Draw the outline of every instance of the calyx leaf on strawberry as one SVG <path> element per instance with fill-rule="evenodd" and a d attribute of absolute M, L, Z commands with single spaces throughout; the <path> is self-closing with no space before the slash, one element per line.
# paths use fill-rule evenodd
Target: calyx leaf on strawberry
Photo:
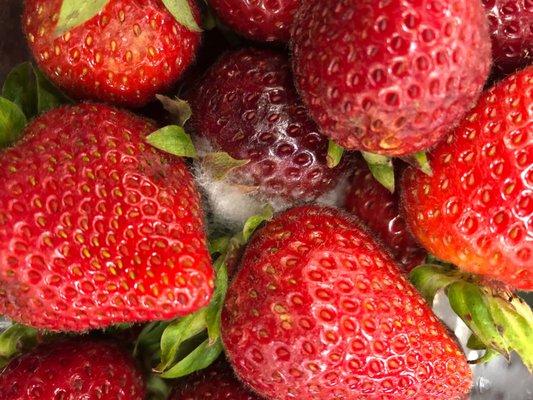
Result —
<path fill-rule="evenodd" d="M 0 148 L 6 147 L 18 140 L 24 127 L 27 124 L 27 120 L 24 114 L 18 105 L 3 97 L 0 97 Z"/>
<path fill-rule="evenodd" d="M 380 183 L 392 193 L 394 192 L 395 188 L 395 183 L 394 170 L 392 160 L 390 157 L 385 156 L 377 154 L 365 152 L 360 152 L 367 163 L 370 170 L 375 179 Z"/>
<path fill-rule="evenodd" d="M 98 14 L 111 0 L 94 0 L 90 1 L 70 0 L 63 0 L 58 20 L 55 31 L 55 35 L 59 36 L 72 29 L 88 21 Z M 198 25 L 196 21 L 192 10 L 188 0 L 163 0 L 164 5 L 178 22 L 192 31 L 201 32 L 202 30 Z"/>
<path fill-rule="evenodd" d="M 177 97 L 171 98 L 167 96 L 161 95 L 156 95 L 156 97 L 161 103 L 166 111 L 176 118 L 176 120 L 179 126 L 184 126 L 187 121 L 189 120 L 192 115 L 192 111 L 190 106 L 188 102 L 184 100 Z"/>
<path fill-rule="evenodd" d="M 332 140 L 331 139 L 328 141 L 327 160 L 327 164 L 329 168 L 334 168 L 339 165 L 340 162 L 344 153 L 344 148 L 337 144 Z"/>
<path fill-rule="evenodd" d="M 533 313 L 525 301 L 505 288 L 484 284 L 475 276 L 458 270 L 448 265 L 424 264 L 414 269 L 410 274 L 410 280 L 431 305 L 438 290 L 444 290 L 454 311 L 472 331 L 473 335 L 468 342 L 469 347 L 475 350 L 486 350 L 485 354 L 479 359 L 470 362 L 476 363 L 486 361 L 494 356 L 495 351 L 508 359 L 511 351 L 515 351 L 521 358 L 529 370 L 533 372 Z"/>
<path fill-rule="evenodd" d="M 215 240 L 211 248 L 216 259 L 214 266 L 216 272 L 215 291 L 209 305 L 188 316 L 171 321 L 156 322 L 148 324 L 139 335 L 136 345 L 135 353 L 142 356 L 145 363 L 149 365 L 158 376 L 167 379 L 173 379 L 185 376 L 207 367 L 219 357 L 223 350 L 220 334 L 222 308 L 228 286 L 228 277 L 227 264 L 236 257 L 240 250 L 248 241 L 255 230 L 264 222 L 270 220 L 273 216 L 273 209 L 268 205 L 262 213 L 251 217 L 245 222 L 242 230 L 233 236 Z"/>
<path fill-rule="evenodd" d="M 11 359 L 19 354 L 23 351 L 33 348 L 38 343 L 38 331 L 33 328 L 18 324 L 14 324 L 10 326 L 0 334 L 0 369 L 4 367 Z"/>
<path fill-rule="evenodd" d="M 202 163 L 205 168 L 210 172 L 212 177 L 216 180 L 220 180 L 224 179 L 229 172 L 236 168 L 241 167 L 249 163 L 250 160 L 239 160 L 232 157 L 226 152 L 213 152 L 205 154 L 202 158 Z"/>
<path fill-rule="evenodd" d="M 193 143 L 190 137 L 181 126 L 174 125 L 168 125 L 150 134 L 146 139 L 149 144 L 158 149 L 173 155 L 190 158 L 197 158 L 197 153 Z"/>

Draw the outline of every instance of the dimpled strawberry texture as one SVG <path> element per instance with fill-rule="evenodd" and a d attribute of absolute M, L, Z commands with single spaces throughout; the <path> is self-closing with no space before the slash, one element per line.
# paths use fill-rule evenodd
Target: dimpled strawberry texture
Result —
<path fill-rule="evenodd" d="M 177 385 L 170 397 L 170 400 L 260 400 L 260 398 L 245 387 L 235 376 L 231 368 L 226 361 L 218 361 L 207 369 L 194 374 L 181 381 L 178 381 Z"/>
<path fill-rule="evenodd" d="M 144 136 L 156 129 L 151 122 L 107 106 L 83 104 L 53 110 L 33 121 L 26 129 L 21 143 L 0 153 L 0 314 L 22 323 L 43 329 L 79 331 L 125 322 L 169 319 L 195 311 L 208 303 L 213 288 L 213 273 L 205 239 L 202 210 L 192 177 L 181 159 L 164 155 L 143 142 Z"/>
<path fill-rule="evenodd" d="M 425 247 L 437 257 L 455 264 L 462 269 L 502 281 L 517 289 L 533 291 L 533 67 L 529 67 L 503 80 L 483 95 L 478 104 L 450 136 L 429 155 L 434 174 L 430 177 L 412 168 L 407 170 L 402 184 L 405 216 L 411 230 Z"/>
<path fill-rule="evenodd" d="M 247 0 L 211 0 L 209 3 L 213 8 L 221 20 L 235 31 L 253 40 L 268 42 L 287 42 L 290 37 L 290 29 L 297 9 L 300 2 L 299 0 L 257 0 L 253 1 Z"/>
<path fill-rule="evenodd" d="M 363 150 L 391 156 L 410 154 L 436 144 L 469 108 L 475 104 L 489 72 L 491 61 L 491 49 L 484 10 L 479 0 L 394 0 L 386 1 L 364 0 L 344 0 L 333 3 L 329 0 L 309 0 L 302 3 L 296 15 L 292 33 L 293 68 L 297 87 L 312 116 L 325 134 L 344 147 L 353 150 Z"/>
<path fill-rule="evenodd" d="M 200 33 L 191 31 L 176 21 L 160 0 L 110 0 L 96 16 L 59 36 L 54 34 L 62 0 L 26 0 L 23 23 L 29 46 L 39 66 L 53 82 L 74 98 L 98 100 L 131 107 L 139 107 L 154 99 L 155 95 L 168 89 L 193 61 L 201 38 Z M 192 1 L 193 12 L 199 19 L 199 12 Z"/>
<path fill-rule="evenodd" d="M 400 196 L 398 190 L 391 194 L 385 187 L 375 180 L 365 162 L 361 159 L 356 159 L 354 163 L 354 173 L 345 200 L 345 209 L 359 218 L 363 223 L 369 227 L 389 250 L 403 271 L 407 273 L 425 261 L 426 251 L 418 244 L 409 231 L 400 210 Z M 395 166 L 395 170 L 402 169 L 398 163 Z"/>
<path fill-rule="evenodd" d="M 191 121 L 192 127 L 196 134 L 207 139 L 216 151 L 224 151 L 236 159 L 251 160 L 248 164 L 231 172 L 227 178 L 241 185 L 258 186 L 258 196 L 293 201 L 311 201 L 333 187 L 338 181 L 347 166 L 345 161 L 335 168 L 329 168 L 326 161 L 328 142 L 318 131 L 318 127 L 309 117 L 294 88 L 289 64 L 285 55 L 275 51 L 249 48 L 224 54 L 211 68 L 190 97 L 193 114 Z"/>
<path fill-rule="evenodd" d="M 0 400 L 120 400 L 143 400 L 145 396 L 145 387 L 142 374 L 137 368 L 131 356 L 116 343 L 91 339 L 77 338 L 64 340 L 42 345 L 34 350 L 12 360 L 0 375 Z"/>
<path fill-rule="evenodd" d="M 416 398 L 420 400 L 459 399 L 470 391 L 471 373 L 463 353 L 417 292 L 402 275 L 394 262 L 353 219 L 337 210 L 304 205 L 281 214 L 255 234 L 246 251 L 239 272 L 230 287 L 222 317 L 222 336 L 228 356 L 235 370 L 242 380 L 266 398 L 279 400 L 388 399 Z"/>
<path fill-rule="evenodd" d="M 482 0 L 487 11 L 490 31 L 492 40 L 492 46 L 495 71 L 506 73 L 511 73 L 533 62 L 533 0 Z"/>

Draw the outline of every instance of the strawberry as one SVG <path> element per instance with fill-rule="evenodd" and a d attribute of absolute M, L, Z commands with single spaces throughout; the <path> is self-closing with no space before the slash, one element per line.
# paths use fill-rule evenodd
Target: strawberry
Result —
<path fill-rule="evenodd" d="M 199 198 L 189 171 L 181 159 L 168 157 L 144 143 L 144 137 L 155 129 L 154 123 L 104 105 L 83 104 L 53 110 L 34 120 L 25 130 L 25 137 L 15 146 L 0 153 L 0 313 L 18 322 L 44 329 L 78 331 L 120 323 L 165 319 L 187 314 L 207 305 L 213 288 L 213 273 L 206 243 Z"/>
<path fill-rule="evenodd" d="M 318 133 L 318 128 L 307 115 L 304 106 L 300 103 L 292 82 L 292 77 L 286 56 L 276 51 L 249 48 L 224 54 L 209 70 L 204 78 L 190 96 L 192 114 L 191 125 L 197 136 L 204 139 L 211 150 L 228 153 L 233 159 L 244 160 L 245 165 L 230 170 L 226 180 L 240 186 L 246 186 L 256 190 L 259 197 L 293 202 L 313 200 L 334 186 L 341 174 L 342 166 L 334 169 L 328 168 L 326 161 L 328 141 Z"/>
<path fill-rule="evenodd" d="M 407 228 L 406 222 L 400 214 L 399 196 L 398 191 L 391 193 L 385 187 L 375 180 L 366 164 L 363 160 L 357 159 L 355 169 L 345 200 L 345 209 L 356 216 L 369 227 L 391 252 L 403 272 L 408 272 L 423 262 L 427 253 L 420 247 Z"/>
<path fill-rule="evenodd" d="M 224 361 L 218 361 L 207 369 L 196 373 L 179 382 L 170 397 L 170 400 L 203 400 L 207 399 L 212 400 L 259 400 L 259 397 L 254 394 L 244 387 L 242 383 L 235 377 L 231 367 Z"/>
<path fill-rule="evenodd" d="M 492 46 L 494 65 L 497 72 L 504 73 L 511 73 L 533 62 L 533 6 L 530 0 L 482 0 L 488 15 L 489 26 L 492 40 Z"/>
<path fill-rule="evenodd" d="M 200 42 L 201 35 L 178 22 L 159 0 L 109 0 L 96 15 L 80 24 L 58 35 L 58 17 L 64 0 L 26 0 L 23 22 L 29 46 L 39 66 L 60 88 L 75 98 L 99 100 L 137 108 L 154 99 L 155 94 L 169 89 L 192 62 Z M 190 1 L 192 12 L 199 19 L 199 11 L 193 1 Z"/>
<path fill-rule="evenodd" d="M 433 314 L 427 304 L 401 273 L 393 260 L 354 219 L 335 209 L 312 206 L 302 206 L 282 213 L 255 234 L 245 251 L 239 272 L 229 288 L 222 316 L 222 336 L 229 359 L 239 377 L 261 395 L 269 399 L 330 400 L 337 399 L 352 400 L 364 398 L 391 399 L 415 398 L 420 400 L 459 399 L 468 394 L 471 383 L 471 371 L 461 350 Z"/>
<path fill-rule="evenodd" d="M 434 175 L 429 177 L 413 168 L 406 170 L 402 184 L 404 212 L 409 228 L 422 244 L 438 258 L 452 263 L 466 271 L 487 276 L 505 283 L 517 289 L 533 290 L 533 149 L 532 145 L 533 107 L 533 65 L 499 83 L 484 94 L 477 105 L 452 134 L 429 155 Z"/>
<path fill-rule="evenodd" d="M 250 39 L 259 41 L 270 42 L 274 41 L 279 42 L 288 42 L 290 35 L 290 29 L 297 9 L 300 2 L 299 0 L 277 0 L 273 1 L 265 0 L 261 0 L 252 2 L 245 0 L 210 0 L 209 3 L 213 8 L 218 16 L 222 21 L 235 31 Z"/>
<path fill-rule="evenodd" d="M 479 0 L 421 1 L 404 1 L 346 0 L 332 6 L 328 0 L 303 1 L 295 17 L 291 42 L 296 85 L 311 114 L 326 135 L 347 149 L 360 150 L 392 156 L 405 155 L 425 149 L 437 143 L 454 123 L 473 105 L 481 91 L 490 69 L 490 42 L 483 8 Z"/>
<path fill-rule="evenodd" d="M 84 338 L 72 338 L 41 345 L 32 351 L 12 360 L 0 375 L 0 400 L 98 400 L 103 399 L 126 400 L 143 400 L 145 395 L 145 386 L 142 375 L 136 366 L 132 357 L 113 341 L 107 341 Z"/>

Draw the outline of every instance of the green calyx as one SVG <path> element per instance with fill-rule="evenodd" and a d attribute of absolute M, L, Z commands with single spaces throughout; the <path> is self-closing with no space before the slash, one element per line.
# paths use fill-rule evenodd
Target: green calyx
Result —
<path fill-rule="evenodd" d="M 395 180 L 393 164 L 392 159 L 389 157 L 377 154 L 365 152 L 361 152 L 361 153 L 367 164 L 374 178 L 380 183 L 388 190 L 393 193 L 395 189 Z"/>
<path fill-rule="evenodd" d="M 233 170 L 248 164 L 251 160 L 242 160 L 236 159 L 231 156 L 225 152 L 212 152 L 205 154 L 202 158 L 202 165 L 210 174 L 214 180 L 222 180 Z"/>
<path fill-rule="evenodd" d="M 146 137 L 147 143 L 160 150 L 176 156 L 190 158 L 198 158 L 197 152 L 191 138 L 181 126 L 173 125 L 168 125 L 152 133 Z"/>
<path fill-rule="evenodd" d="M 38 342 L 39 333 L 36 329 L 18 324 L 14 324 L 10 326 L 0 334 L 0 369 L 7 365 L 11 359 L 17 356 L 21 353 L 34 347 Z"/>
<path fill-rule="evenodd" d="M 71 0 L 63 0 L 61 7 L 57 24 L 56 23 L 55 35 L 59 36 L 88 21 L 99 14 L 107 5 L 110 0 L 93 0 L 89 1 Z M 197 22 L 190 4 L 188 0 L 162 0 L 169 13 L 174 17 L 176 21 L 187 28 L 192 31 L 198 32 L 202 31 Z"/>
<path fill-rule="evenodd" d="M 330 139 L 328 142 L 327 159 L 327 166 L 330 168 L 334 168 L 339 165 L 342 159 L 343 154 L 345 149 Z"/>
<path fill-rule="evenodd" d="M 168 113 L 169 113 L 175 118 L 178 125 L 183 127 L 192 115 L 192 111 L 190 106 L 188 102 L 184 100 L 177 97 L 173 98 L 168 97 L 163 95 L 156 95 L 156 97 L 160 102 Z"/>
<path fill-rule="evenodd" d="M 484 355 L 479 359 L 470 361 L 473 363 L 486 362 L 498 353 L 509 359 L 511 351 L 515 351 L 521 358 L 529 370 L 533 372 L 533 312 L 523 300 L 512 292 L 499 287 L 483 285 L 476 276 L 461 272 L 452 267 L 434 264 L 424 264 L 414 269 L 410 274 L 410 280 L 431 305 L 437 292 L 444 289 L 453 310 L 473 332 L 466 346 L 474 350 L 485 350 Z"/>
<path fill-rule="evenodd" d="M 251 236 L 260 225 L 273 217 L 273 210 L 268 205 L 261 214 L 250 217 L 246 222 L 242 230 L 233 236 L 222 238 L 212 242 L 211 246 L 212 254 L 215 259 L 214 268 L 216 272 L 215 289 L 210 304 L 197 312 L 176 320 L 150 323 L 143 330 L 139 336 L 135 348 L 135 352 L 154 373 L 151 381 L 156 391 L 163 391 L 165 386 L 158 378 L 173 379 L 185 376 L 207 367 L 217 359 L 223 350 L 221 338 L 221 314 L 228 286 L 228 277 L 227 266 L 229 262 L 237 257 L 241 248 L 246 245 Z"/>

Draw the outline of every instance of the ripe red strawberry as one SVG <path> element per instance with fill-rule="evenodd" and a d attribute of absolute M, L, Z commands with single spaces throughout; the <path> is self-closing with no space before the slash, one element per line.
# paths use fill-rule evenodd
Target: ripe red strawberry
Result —
<path fill-rule="evenodd" d="M 407 229 L 406 222 L 400 214 L 399 192 L 391 193 L 385 187 L 375 180 L 366 164 L 363 160 L 359 159 L 355 163 L 355 170 L 345 200 L 345 208 L 351 213 L 355 215 L 371 229 L 390 251 L 396 261 L 404 272 L 408 272 L 423 262 L 426 256 L 426 252 L 419 245 Z"/>
<path fill-rule="evenodd" d="M 241 267 L 229 289 L 222 317 L 222 335 L 228 356 L 237 374 L 258 393 L 270 399 L 329 400 L 337 399 L 354 400 L 365 397 L 380 399 L 460 399 L 468 393 L 471 385 L 471 373 L 464 356 L 458 346 L 418 293 L 400 272 L 396 264 L 353 219 L 338 210 L 313 206 L 297 207 L 283 213 L 256 233 L 245 252 Z"/>
<path fill-rule="evenodd" d="M 326 161 L 328 141 L 318 133 L 318 128 L 307 115 L 304 106 L 300 103 L 292 82 L 292 77 L 286 56 L 279 52 L 250 48 L 225 54 L 210 69 L 200 84 L 191 94 L 192 126 L 197 135 L 207 140 L 212 150 L 226 152 L 232 157 L 239 160 L 251 160 L 247 164 L 230 172 L 227 179 L 235 184 L 256 187 L 260 197 L 299 201 L 313 200 L 334 186 L 340 177 L 343 165 L 334 169 L 328 168 Z"/>
<path fill-rule="evenodd" d="M 221 20 L 235 31 L 253 40 L 269 42 L 273 41 L 282 42 L 288 42 L 290 35 L 290 29 L 297 9 L 300 2 L 299 0 L 261 0 L 251 2 L 247 0 L 211 0 L 209 3 L 213 8 Z"/>
<path fill-rule="evenodd" d="M 490 31 L 492 40 L 492 47 L 494 66 L 498 72 L 511 73 L 533 62 L 533 3 L 529 0 L 482 0 L 487 11 Z"/>
<path fill-rule="evenodd" d="M 244 387 L 244 386 L 235 376 L 232 370 L 225 361 L 218 361 L 207 369 L 196 373 L 178 383 L 170 397 L 170 400 L 258 400 L 260 398 Z"/>
<path fill-rule="evenodd" d="M 450 262 L 467 271 L 488 276 L 506 283 L 517 289 L 533 290 L 533 128 L 533 65 L 503 80 L 483 95 L 478 104 L 447 139 L 428 156 L 434 173 L 432 178 L 410 167 L 405 173 L 402 185 L 405 216 L 411 230 L 424 246 L 437 257 Z"/>
<path fill-rule="evenodd" d="M 168 157 L 144 143 L 144 137 L 156 128 L 151 122 L 107 106 L 83 104 L 53 110 L 37 119 L 26 128 L 24 138 L 14 147 L 0 153 L 0 313 L 18 322 L 45 329 L 81 331 L 117 323 L 167 319 L 194 311 L 208 304 L 213 286 L 213 273 L 206 243 L 199 198 L 189 171 L 183 161 L 176 157 Z"/>
<path fill-rule="evenodd" d="M 110 0 L 98 14 L 86 22 L 57 37 L 55 31 L 62 0 L 26 0 L 23 23 L 30 48 L 40 68 L 61 88 L 74 98 L 99 100 L 134 107 L 141 106 L 154 99 L 155 94 L 167 90 L 193 61 L 201 36 L 199 32 L 194 32 L 177 22 L 160 0 Z M 198 20 L 199 12 L 192 0 L 191 7 Z"/>
<path fill-rule="evenodd" d="M 296 15 L 292 33 L 293 67 L 297 87 L 313 118 L 317 121 L 323 132 L 345 148 L 395 156 L 413 153 L 436 144 L 456 121 L 473 105 L 482 89 L 490 68 L 490 42 L 483 8 L 479 0 L 421 1 L 402 1 L 348 0 L 337 3 L 333 8 L 328 0 L 303 1 Z"/>
<path fill-rule="evenodd" d="M 125 400 L 143 400 L 145 396 L 145 386 L 142 375 L 136 366 L 132 357 L 115 342 L 83 338 L 72 338 L 41 345 L 32 351 L 12 360 L 0 375 L 0 400 L 98 400 L 102 399 Z"/>

